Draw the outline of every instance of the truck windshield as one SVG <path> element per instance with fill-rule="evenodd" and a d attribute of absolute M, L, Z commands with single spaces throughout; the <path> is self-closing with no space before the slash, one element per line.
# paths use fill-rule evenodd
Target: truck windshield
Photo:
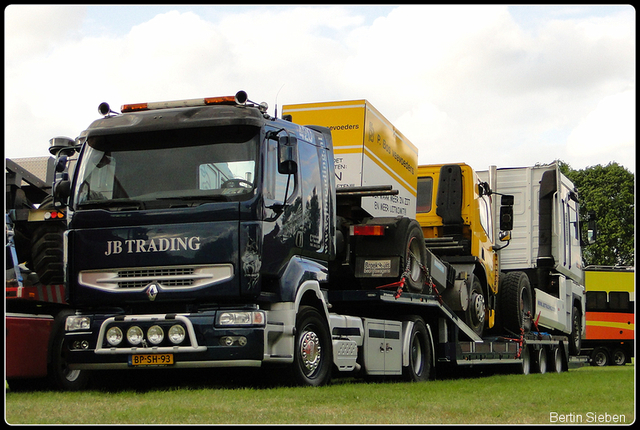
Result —
<path fill-rule="evenodd" d="M 228 201 L 248 199 L 253 195 L 258 141 L 258 129 L 254 127 L 227 126 L 211 128 L 168 130 L 140 133 L 89 137 L 79 162 L 74 199 L 76 208 L 135 209 L 169 207 L 176 204 L 196 205 L 213 201 Z"/>

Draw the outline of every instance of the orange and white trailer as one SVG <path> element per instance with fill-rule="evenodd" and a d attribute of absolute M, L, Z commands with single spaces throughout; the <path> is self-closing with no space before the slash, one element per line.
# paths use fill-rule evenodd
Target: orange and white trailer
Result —
<path fill-rule="evenodd" d="M 586 332 L 582 350 L 584 355 L 588 355 L 591 364 L 595 366 L 616 365 L 622 365 L 629 363 L 634 354 L 634 330 L 635 326 L 634 303 L 635 299 L 634 284 L 634 267 L 606 266 L 588 266 L 585 271 L 586 301 Z"/>

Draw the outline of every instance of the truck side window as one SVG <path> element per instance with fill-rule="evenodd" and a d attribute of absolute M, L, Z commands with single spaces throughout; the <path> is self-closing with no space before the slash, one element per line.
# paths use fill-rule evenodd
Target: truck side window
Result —
<path fill-rule="evenodd" d="M 493 240 L 493 229 L 491 213 L 491 204 L 489 196 L 480 196 L 479 199 L 479 210 L 480 222 L 487 236 L 492 243 Z"/>
<path fill-rule="evenodd" d="M 427 213 L 431 211 L 432 200 L 433 186 L 433 177 L 419 177 L 417 185 L 417 213 Z"/>
<path fill-rule="evenodd" d="M 278 171 L 278 145 L 276 140 L 268 140 L 266 159 L 265 178 L 264 182 L 265 184 L 264 197 L 267 199 L 283 202 L 285 198 L 286 187 L 287 183 L 287 175 L 279 174 Z M 290 185 L 289 193 L 291 193 L 293 185 Z"/>

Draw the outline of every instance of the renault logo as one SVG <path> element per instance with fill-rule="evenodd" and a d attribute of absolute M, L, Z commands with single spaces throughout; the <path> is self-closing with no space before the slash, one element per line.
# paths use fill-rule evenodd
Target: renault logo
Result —
<path fill-rule="evenodd" d="M 158 284 L 156 283 L 151 283 L 146 290 L 146 293 L 150 301 L 154 301 L 158 293 Z"/>

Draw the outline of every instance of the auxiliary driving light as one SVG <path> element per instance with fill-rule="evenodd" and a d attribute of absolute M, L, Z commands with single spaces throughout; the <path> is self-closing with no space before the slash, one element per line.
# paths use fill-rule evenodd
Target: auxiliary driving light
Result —
<path fill-rule="evenodd" d="M 179 344 L 185 339 L 186 333 L 184 328 L 180 325 L 174 325 L 169 329 L 168 333 L 168 337 L 170 341 L 174 344 Z"/>
<path fill-rule="evenodd" d="M 160 326 L 157 325 L 153 325 L 155 326 L 150 327 L 147 332 L 147 338 L 151 344 L 156 345 L 160 344 L 163 340 L 164 338 L 164 332 Z"/>
<path fill-rule="evenodd" d="M 129 343 L 133 345 L 137 345 L 141 343 L 143 340 L 143 336 L 144 336 L 143 332 L 141 328 L 137 326 L 131 326 L 127 331 L 127 339 Z"/>
<path fill-rule="evenodd" d="M 220 344 L 224 346 L 244 346 L 248 343 L 246 337 L 242 336 L 223 336 L 220 340 Z"/>
<path fill-rule="evenodd" d="M 119 345 L 122 342 L 123 338 L 123 334 L 122 330 L 118 327 L 112 327 L 108 329 L 106 336 L 107 341 L 110 345 L 115 346 Z"/>

